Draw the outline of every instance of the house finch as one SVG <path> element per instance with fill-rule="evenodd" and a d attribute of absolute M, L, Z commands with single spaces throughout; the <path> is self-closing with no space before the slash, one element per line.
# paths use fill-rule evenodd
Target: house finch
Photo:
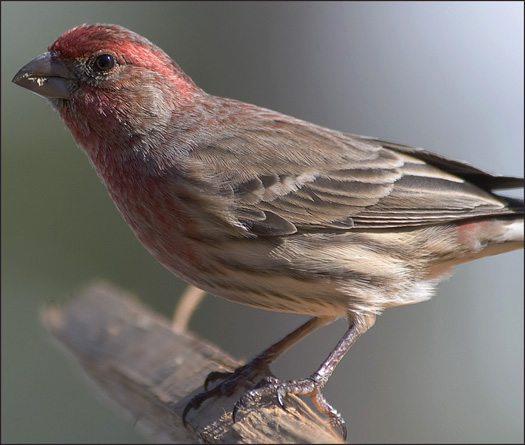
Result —
<path fill-rule="evenodd" d="M 79 25 L 58 38 L 46 52 L 23 67 L 12 81 L 46 98 L 62 118 L 79 146 L 85 151 L 117 207 L 139 240 L 164 266 L 183 279 L 212 294 L 233 301 L 264 309 L 312 315 L 312 319 L 229 376 L 212 373 L 207 381 L 226 377 L 217 387 L 193 399 L 186 407 L 184 416 L 209 396 L 230 392 L 233 386 L 262 369 L 269 375 L 240 399 L 232 412 L 254 402 L 260 395 L 275 394 L 281 407 L 285 394 L 308 394 L 319 409 L 344 430 L 344 420 L 319 392 L 340 360 L 360 335 L 370 328 L 383 308 L 420 302 L 429 299 L 436 284 L 462 262 L 523 247 L 523 201 L 495 195 L 493 190 L 523 187 L 523 179 L 495 175 L 461 162 L 420 149 L 332 130 L 246 103 L 209 95 L 195 85 L 168 55 L 144 38 L 118 25 Z M 269 364 L 299 340 L 336 317 L 346 317 L 350 327 L 320 367 L 308 379 L 281 381 L 269 373 Z"/>

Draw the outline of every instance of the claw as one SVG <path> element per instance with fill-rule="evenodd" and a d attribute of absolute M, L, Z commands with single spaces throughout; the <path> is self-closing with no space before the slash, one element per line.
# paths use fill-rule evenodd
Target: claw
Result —
<path fill-rule="evenodd" d="M 255 390 L 252 390 L 248 391 L 236 402 L 232 411 L 232 420 L 234 424 L 236 421 L 236 416 L 240 408 L 245 408 L 249 406 L 255 402 Z"/>
<path fill-rule="evenodd" d="M 239 402 L 237 402 L 234 406 L 233 410 L 232 411 L 232 422 L 235 423 L 236 421 L 236 415 L 238 411 L 239 407 Z"/>
<path fill-rule="evenodd" d="M 346 424 L 343 418 L 337 413 L 339 415 L 335 416 L 330 416 L 330 423 L 335 429 L 339 428 L 341 430 L 341 434 L 344 440 L 346 441 L 347 435 L 347 429 Z"/>
<path fill-rule="evenodd" d="M 311 394 L 309 394 L 314 404 L 320 412 L 324 413 L 328 416 L 330 420 L 330 424 L 335 428 L 340 428 L 343 439 L 346 440 L 347 434 L 347 430 L 345 422 L 343 418 L 339 412 L 328 403 L 323 395 L 319 389 L 315 389 Z"/>
<path fill-rule="evenodd" d="M 191 400 L 185 407 L 184 412 L 183 410 L 182 418 L 183 426 L 186 427 L 187 427 L 187 423 L 186 418 L 187 414 L 193 407 Z"/>
<path fill-rule="evenodd" d="M 346 441 L 347 437 L 347 428 L 345 422 L 343 421 L 344 422 L 340 425 L 341 429 L 342 436 L 344 441 Z"/>
<path fill-rule="evenodd" d="M 286 396 L 286 392 L 282 387 L 278 387 L 276 391 L 276 398 L 279 405 L 284 411 L 287 411 L 286 407 L 285 407 L 283 398 Z"/>
<path fill-rule="evenodd" d="M 215 387 L 210 390 L 200 393 L 193 397 L 186 405 L 183 412 L 182 417 L 183 424 L 186 428 L 187 425 L 186 418 L 188 412 L 192 409 L 198 409 L 204 401 L 212 397 L 217 397 L 221 395 L 221 389 L 220 385 Z"/>

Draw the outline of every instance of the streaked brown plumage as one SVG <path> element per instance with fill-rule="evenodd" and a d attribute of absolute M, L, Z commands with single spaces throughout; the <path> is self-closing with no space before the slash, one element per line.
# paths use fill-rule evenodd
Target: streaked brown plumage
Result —
<path fill-rule="evenodd" d="M 245 394 L 233 412 L 262 394 L 275 393 L 280 404 L 285 393 L 308 394 L 335 424 L 345 427 L 341 416 L 324 399 L 320 391 L 340 359 L 360 335 L 373 325 L 376 315 L 387 307 L 419 302 L 429 298 L 438 281 L 449 274 L 453 266 L 479 257 L 523 248 L 523 201 L 501 197 L 493 191 L 524 186 L 521 178 L 500 177 L 460 162 L 419 149 L 331 130 L 246 103 L 212 96 L 199 89 L 164 52 L 139 35 L 115 25 L 79 26 L 61 36 L 46 53 L 21 69 L 13 81 L 47 98 L 86 153 L 125 219 L 143 245 L 167 268 L 189 282 L 219 297 L 265 309 L 308 314 L 316 317 L 226 379 L 230 383 L 242 379 L 257 367 L 268 370 L 271 362 L 301 338 L 336 317 L 346 317 L 351 327 L 321 367 L 307 379 L 283 382 L 271 377 L 260 387 Z M 183 416 L 208 397 L 226 391 L 232 385 L 222 385 L 192 400 Z"/>

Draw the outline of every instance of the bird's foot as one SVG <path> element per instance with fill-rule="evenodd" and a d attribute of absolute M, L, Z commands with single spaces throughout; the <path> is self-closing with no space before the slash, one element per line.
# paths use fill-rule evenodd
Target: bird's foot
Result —
<path fill-rule="evenodd" d="M 306 395 L 310 397 L 317 408 L 320 412 L 328 416 L 331 425 L 335 428 L 340 428 L 343 438 L 346 439 L 347 433 L 345 422 L 340 413 L 327 402 L 320 390 L 325 383 L 316 373 L 308 378 L 300 380 L 280 380 L 272 376 L 267 377 L 263 379 L 252 389 L 247 391 L 239 400 L 234 407 L 232 415 L 234 423 L 239 410 L 249 408 L 255 404 L 263 397 L 269 395 L 274 395 L 279 406 L 285 410 L 284 399 L 288 394 L 301 395 Z"/>
<path fill-rule="evenodd" d="M 186 427 L 186 417 L 190 410 L 194 409 L 197 410 L 206 400 L 216 397 L 230 397 L 240 386 L 251 387 L 263 376 L 273 376 L 267 364 L 255 359 L 244 365 L 239 367 L 232 372 L 226 372 L 212 371 L 206 378 L 204 384 L 205 391 L 194 396 L 186 406 L 183 412 L 182 419 Z M 208 389 L 209 385 L 214 382 L 223 379 L 214 388 Z"/>
<path fill-rule="evenodd" d="M 230 372 L 213 372 L 208 375 L 204 383 L 205 391 L 192 398 L 185 408 L 182 416 L 185 426 L 187 413 L 193 409 L 197 409 L 208 399 L 221 396 L 229 397 L 241 386 L 247 386 L 250 382 L 254 382 L 262 375 L 266 376 L 256 384 L 253 388 L 246 391 L 234 406 L 232 414 L 233 423 L 238 418 L 238 414 L 241 410 L 250 408 L 257 404 L 263 397 L 273 395 L 276 399 L 277 403 L 282 409 L 287 410 L 284 401 L 285 397 L 290 394 L 309 396 L 319 411 L 328 416 L 331 424 L 334 428 L 340 428 L 343 438 L 346 439 L 347 431 L 344 420 L 337 410 L 328 403 L 321 392 L 326 380 L 321 378 L 316 372 L 308 378 L 300 380 L 278 380 L 271 372 L 267 364 L 255 360 Z M 223 380 L 208 391 L 209 385 L 219 379 Z"/>

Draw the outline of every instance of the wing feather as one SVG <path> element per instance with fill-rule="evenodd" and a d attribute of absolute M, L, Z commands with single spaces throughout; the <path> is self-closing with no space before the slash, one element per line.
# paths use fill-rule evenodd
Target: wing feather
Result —
<path fill-rule="evenodd" d="M 198 173 L 217 184 L 223 195 L 230 199 L 228 208 L 251 235 L 288 235 L 298 231 L 341 230 L 366 228 L 406 227 L 440 223 L 490 215 L 514 213 L 503 198 L 491 193 L 492 189 L 523 186 L 523 179 L 497 176 L 461 162 L 417 148 L 390 143 L 367 137 L 345 134 L 314 125 L 267 110 L 254 107 L 254 125 L 232 137 L 231 132 L 226 139 L 218 134 L 214 143 L 189 155 L 200 161 Z M 210 165 L 217 166 L 211 172 Z"/>

